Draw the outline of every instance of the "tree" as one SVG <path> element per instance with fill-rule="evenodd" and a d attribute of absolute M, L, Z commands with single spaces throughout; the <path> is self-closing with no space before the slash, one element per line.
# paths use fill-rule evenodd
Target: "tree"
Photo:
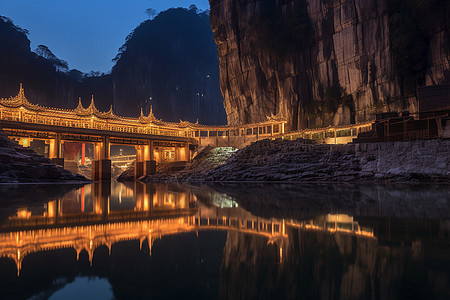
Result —
<path fill-rule="evenodd" d="M 157 11 L 156 10 L 152 8 L 148 8 L 147 10 L 146 8 L 146 14 L 147 14 L 149 19 L 152 20 L 154 17 L 155 16 L 157 15 Z"/>
<path fill-rule="evenodd" d="M 8 17 L 0 15 L 0 21 L 7 24 L 8 26 L 8 27 L 12 28 L 17 31 L 26 35 L 30 34 L 28 33 L 30 32 L 26 29 L 24 29 L 14 24 L 13 20 Z"/>
<path fill-rule="evenodd" d="M 34 51 L 36 54 L 46 59 L 52 59 L 56 58 L 56 57 L 47 46 L 43 45 L 38 45 L 36 49 Z"/>
<path fill-rule="evenodd" d="M 59 59 L 55 57 L 54 59 L 50 60 L 55 67 L 56 67 L 57 71 L 62 72 L 67 72 L 69 69 L 67 61 L 60 59 Z"/>
<path fill-rule="evenodd" d="M 196 5 L 195 4 L 191 4 L 189 7 L 189 11 L 193 11 L 194 13 L 198 13 L 198 9 Z"/>
<path fill-rule="evenodd" d="M 98 71 L 94 71 L 92 70 L 88 73 L 88 77 L 98 77 L 102 75 L 102 73 Z"/>
<path fill-rule="evenodd" d="M 69 71 L 68 74 L 69 77 L 73 78 L 78 81 L 81 82 L 82 80 L 85 76 L 86 75 L 82 72 L 76 69 L 73 69 Z"/>
<path fill-rule="evenodd" d="M 46 45 L 38 45 L 34 52 L 38 55 L 46 59 L 52 63 L 59 72 L 65 72 L 69 70 L 68 65 L 68 63 L 64 60 L 57 58 Z"/>

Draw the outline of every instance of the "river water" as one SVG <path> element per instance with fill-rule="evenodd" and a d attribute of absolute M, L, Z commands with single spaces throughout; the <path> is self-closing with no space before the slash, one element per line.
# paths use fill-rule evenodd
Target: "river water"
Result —
<path fill-rule="evenodd" d="M 450 299 L 450 188 L 446 186 L 253 184 L 174 185 L 111 182 L 74 187 L 58 185 L 0 185 L 0 299 L 336 299 Z"/>

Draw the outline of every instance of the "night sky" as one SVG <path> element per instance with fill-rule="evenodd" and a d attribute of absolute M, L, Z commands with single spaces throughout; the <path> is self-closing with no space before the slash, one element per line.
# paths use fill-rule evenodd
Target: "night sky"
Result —
<path fill-rule="evenodd" d="M 84 72 L 95 71 L 108 72 L 113 64 L 111 60 L 115 57 L 119 48 L 125 41 L 126 36 L 139 24 L 149 18 L 145 12 L 147 8 L 153 8 L 159 12 L 172 7 L 188 7 L 194 3 L 201 11 L 209 8 L 208 0 L 57 0 L 0 0 L 0 15 L 6 16 L 12 19 L 16 25 L 29 30 L 29 38 L 32 42 L 31 46 L 33 50 L 40 44 L 46 45 L 59 58 L 68 61 L 70 69 L 78 69 Z"/>

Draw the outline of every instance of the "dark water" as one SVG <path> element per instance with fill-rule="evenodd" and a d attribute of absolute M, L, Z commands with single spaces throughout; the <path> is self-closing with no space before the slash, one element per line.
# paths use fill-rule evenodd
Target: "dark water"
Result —
<path fill-rule="evenodd" d="M 296 185 L 240 184 L 207 186 L 123 184 L 115 183 L 97 183 L 76 188 L 46 185 L 0 186 L 0 299 L 297 299 L 450 299 L 450 188 L 446 186 L 328 185 Z"/>

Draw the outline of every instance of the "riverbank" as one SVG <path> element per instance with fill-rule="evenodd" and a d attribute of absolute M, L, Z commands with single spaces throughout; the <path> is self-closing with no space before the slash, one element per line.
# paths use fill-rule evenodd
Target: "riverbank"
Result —
<path fill-rule="evenodd" d="M 423 182 L 444 183 L 450 182 L 450 140 L 418 140 L 402 142 L 395 142 L 337 145 L 315 144 L 311 141 L 299 139 L 294 141 L 273 140 L 265 140 L 254 143 L 236 152 L 222 164 L 203 172 L 201 177 L 186 169 L 168 177 L 160 173 L 145 177 L 143 181 L 164 182 L 257 182 L 266 181 L 289 182 L 392 182 L 419 183 Z M 201 166 L 201 161 L 193 162 Z"/>
<path fill-rule="evenodd" d="M 71 172 L 57 165 L 49 159 L 35 153 L 32 149 L 23 147 L 16 142 L 11 140 L 2 132 L 0 132 L 0 183 L 61 183 L 74 184 L 86 182 L 90 182 L 85 177 Z"/>
<path fill-rule="evenodd" d="M 148 182 L 199 182 L 203 181 L 207 178 L 210 171 L 225 163 L 226 161 L 236 153 L 237 149 L 230 147 L 218 147 L 214 148 L 210 146 L 207 146 L 195 156 L 191 163 L 181 170 L 173 170 L 166 168 L 159 168 L 155 175 L 146 176 L 140 179 L 141 181 Z M 130 174 L 128 177 L 134 179 Z M 120 177 L 124 177 L 127 175 L 121 176 Z"/>

